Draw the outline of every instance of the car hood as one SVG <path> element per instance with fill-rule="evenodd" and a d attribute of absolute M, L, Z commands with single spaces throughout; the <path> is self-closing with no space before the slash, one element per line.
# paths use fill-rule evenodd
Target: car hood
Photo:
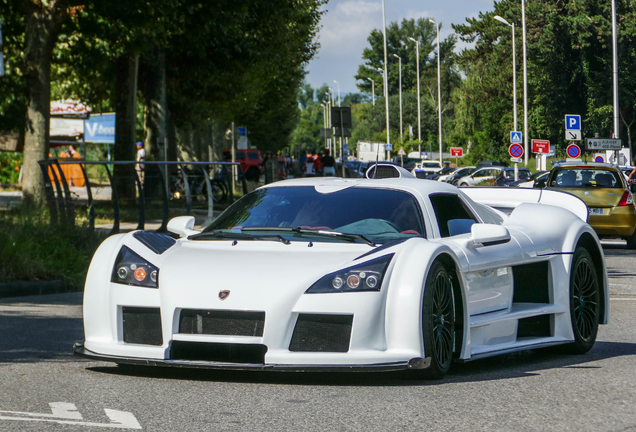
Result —
<path fill-rule="evenodd" d="M 212 305 L 216 308 L 243 310 L 268 310 L 268 304 L 291 307 L 310 286 L 326 274 L 351 265 L 351 261 L 374 249 L 365 244 L 329 243 L 314 242 L 311 247 L 308 242 L 293 242 L 288 245 L 282 243 L 266 241 L 238 241 L 234 246 L 232 241 L 185 241 L 165 259 L 160 269 L 159 284 L 161 295 L 171 297 L 175 304 L 190 308 L 206 308 Z M 220 291 L 231 291 L 226 300 L 220 300 Z M 365 262 L 364 258 L 356 262 Z"/>
<path fill-rule="evenodd" d="M 618 205 L 625 191 L 619 188 L 559 188 L 555 190 L 566 192 L 576 196 L 585 202 L 588 207 L 601 208 L 614 207 Z"/>

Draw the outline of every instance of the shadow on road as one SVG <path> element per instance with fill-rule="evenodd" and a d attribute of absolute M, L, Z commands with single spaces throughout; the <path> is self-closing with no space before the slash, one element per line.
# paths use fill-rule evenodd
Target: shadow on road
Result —
<path fill-rule="evenodd" d="M 515 378 L 524 378 L 538 375 L 544 370 L 564 368 L 603 368 L 603 365 L 593 365 L 589 363 L 611 358 L 636 354 L 636 343 L 597 342 L 592 351 L 585 355 L 574 356 L 553 354 L 545 350 L 535 350 L 495 357 L 467 363 L 458 363 L 453 365 L 450 373 L 441 381 L 425 381 L 417 380 L 407 372 L 375 373 L 310 373 L 201 370 L 173 368 L 137 366 L 105 366 L 89 367 L 88 370 L 101 373 L 123 376 L 164 379 L 222 382 L 298 385 L 355 386 L 413 386 L 488 381 Z"/>

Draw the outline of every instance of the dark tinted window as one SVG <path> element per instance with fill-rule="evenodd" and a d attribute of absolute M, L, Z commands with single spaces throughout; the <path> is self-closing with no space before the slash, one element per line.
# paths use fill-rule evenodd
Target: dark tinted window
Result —
<path fill-rule="evenodd" d="M 319 193 L 312 187 L 276 187 L 267 189 L 260 189 L 245 196 L 229 208 L 204 231 L 228 230 L 239 231 L 246 227 L 296 227 L 337 231 L 342 233 L 361 234 L 378 244 L 413 236 L 422 236 L 425 232 L 419 207 L 415 199 L 406 192 L 391 190 L 364 188 L 352 188 L 330 193 Z"/>
<path fill-rule="evenodd" d="M 259 154 L 256 152 L 248 152 L 248 160 L 259 160 Z"/>
<path fill-rule="evenodd" d="M 441 236 L 446 237 L 462 234 L 470 232 L 470 226 L 478 221 L 476 217 L 470 212 L 462 200 L 456 194 L 432 194 L 430 198 L 437 220 Z"/>

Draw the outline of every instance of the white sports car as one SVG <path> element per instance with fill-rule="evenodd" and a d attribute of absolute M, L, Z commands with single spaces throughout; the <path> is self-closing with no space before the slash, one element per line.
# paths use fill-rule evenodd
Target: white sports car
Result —
<path fill-rule="evenodd" d="M 238 200 L 202 232 L 194 231 L 194 217 L 173 218 L 167 228 L 180 238 L 142 231 L 111 236 L 96 250 L 87 277 L 84 296 L 85 342 L 73 348 L 78 356 L 118 363 L 188 367 L 307 371 L 396 370 L 409 368 L 416 377 L 438 378 L 447 373 L 453 361 L 465 361 L 522 350 L 557 345 L 565 352 L 584 353 L 593 348 L 599 324 L 607 323 L 609 313 L 608 284 L 603 252 L 594 230 L 586 223 L 587 207 L 576 197 L 558 192 L 537 190 L 459 189 L 446 183 L 417 181 L 408 171 L 392 165 L 381 165 L 365 179 L 314 178 L 283 181 L 264 186 Z"/>

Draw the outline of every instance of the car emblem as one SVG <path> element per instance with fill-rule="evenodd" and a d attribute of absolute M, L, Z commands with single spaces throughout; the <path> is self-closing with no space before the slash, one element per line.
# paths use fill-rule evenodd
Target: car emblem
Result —
<path fill-rule="evenodd" d="M 228 290 L 221 290 L 218 295 L 220 300 L 224 300 L 228 298 L 230 294 L 230 291 Z"/>

